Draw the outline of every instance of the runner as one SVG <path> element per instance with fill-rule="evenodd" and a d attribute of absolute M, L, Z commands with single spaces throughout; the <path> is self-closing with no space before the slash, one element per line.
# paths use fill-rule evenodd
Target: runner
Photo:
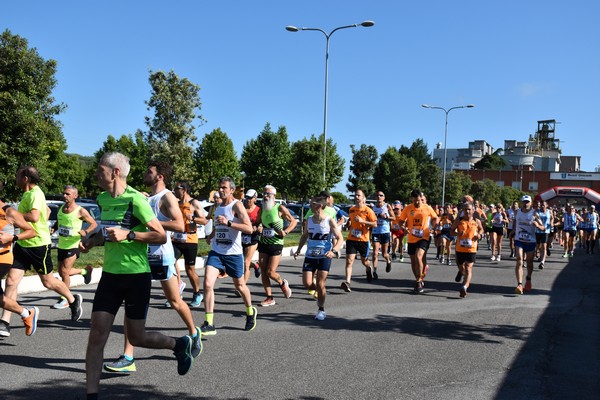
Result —
<path fill-rule="evenodd" d="M 524 195 L 521 199 L 522 207 L 516 211 L 513 223 L 512 234 L 515 235 L 516 263 L 515 269 L 517 281 L 517 286 L 515 289 L 515 294 L 523 294 L 523 292 L 530 292 L 532 289 L 531 279 L 533 271 L 533 262 L 536 244 L 535 241 L 535 228 L 544 229 L 542 222 L 536 211 L 532 208 L 530 196 Z M 526 263 L 527 272 L 525 285 L 523 288 L 523 271 L 524 263 Z"/>
<path fill-rule="evenodd" d="M 430 226 L 436 226 L 438 221 L 438 217 L 435 211 L 429 206 L 423 202 L 423 194 L 419 189 L 415 189 L 411 192 L 412 204 L 406 206 L 403 210 L 400 217 L 401 222 L 408 232 L 408 253 L 411 259 L 411 267 L 416 280 L 414 290 L 414 294 L 423 293 L 423 289 L 424 285 L 423 281 L 427 273 L 426 253 L 429 247 L 431 233 Z"/>
<path fill-rule="evenodd" d="M 566 210 L 563 216 L 563 226 L 564 238 L 563 242 L 564 246 L 564 251 L 563 258 L 570 257 L 574 257 L 574 250 L 575 240 L 577 233 L 577 224 L 583 220 L 576 212 L 575 208 L 568 204 Z"/>
<path fill-rule="evenodd" d="M 349 212 L 350 230 L 346 242 L 346 252 L 345 281 L 341 283 L 341 288 L 346 292 L 351 292 L 351 285 L 352 268 L 357 253 L 360 255 L 362 264 L 366 267 L 367 282 L 371 282 L 373 278 L 371 265 L 369 259 L 369 230 L 377 225 L 377 217 L 371 208 L 366 205 L 366 199 L 364 193 L 361 189 L 356 189 L 354 197 L 355 205 L 350 208 Z"/>
<path fill-rule="evenodd" d="M 491 249 L 492 253 L 491 260 L 494 261 L 501 261 L 502 245 L 502 241 L 504 233 L 504 229 L 507 222 L 508 224 L 508 218 L 505 212 L 502 204 L 498 203 L 493 210 L 491 217 L 491 226 L 490 230 L 491 240 Z"/>
<path fill-rule="evenodd" d="M 455 222 L 455 218 L 450 204 L 446 204 L 443 210 L 437 226 L 438 235 L 440 242 L 440 255 L 439 259 L 442 264 L 446 261 L 447 265 L 451 265 L 450 255 L 451 253 L 451 245 L 454 240 L 453 236 L 451 234 L 451 228 Z M 444 258 L 444 254 L 446 254 L 446 260 Z"/>
<path fill-rule="evenodd" d="M 536 228 L 535 232 L 536 240 L 536 251 L 539 255 L 538 262 L 541 263 L 537 266 L 540 270 L 544 268 L 547 254 L 547 248 L 550 236 L 550 230 L 554 223 L 552 212 L 548 209 L 547 202 L 543 201 L 544 202 L 537 202 L 537 213 L 543 226 L 543 229 Z"/>
<path fill-rule="evenodd" d="M 261 270 L 261 277 L 266 296 L 265 300 L 261 301 L 261 306 L 266 307 L 277 304 L 272 294 L 271 284 L 271 280 L 275 281 L 278 285 L 286 298 L 291 298 L 292 291 L 287 280 L 282 278 L 277 271 L 281 257 L 285 237 L 294 229 L 297 223 L 284 205 L 275 202 L 276 189 L 270 185 L 266 185 L 263 191 L 263 202 L 257 218 L 261 225 L 258 230 L 261 234 L 258 245 L 259 257 L 259 263 Z M 284 229 L 284 219 L 289 222 L 288 228 Z"/>
<path fill-rule="evenodd" d="M 595 205 L 591 205 L 589 211 L 585 213 L 583 217 L 586 223 L 584 234 L 584 238 L 586 249 L 586 254 L 593 254 L 596 240 L 596 235 L 598 228 L 598 222 L 599 218 L 598 214 L 595 209 Z"/>
<path fill-rule="evenodd" d="M 126 179 L 130 169 L 129 159 L 121 153 L 104 153 L 98 164 L 96 175 L 100 187 L 106 191 L 99 194 L 97 200 L 101 209 L 102 233 L 84 238 L 82 244 L 85 251 L 96 245 L 105 244 L 103 272 L 95 294 L 86 355 L 86 383 L 88 399 L 98 398 L 100 377 L 103 365 L 103 352 L 114 322 L 115 315 L 125 301 L 125 331 L 132 344 L 139 347 L 173 350 L 178 364 L 178 374 L 183 375 L 189 371 L 194 360 L 192 355 L 193 341 L 191 337 L 186 335 L 176 339 L 157 332 L 147 332 L 145 324 L 150 297 L 151 275 L 148 260 L 148 244 L 164 244 L 168 239 L 161 224 L 143 195 L 126 184 Z"/>
<path fill-rule="evenodd" d="M 463 280 L 461 288 L 459 292 L 461 298 L 466 297 L 468 289 L 471 283 L 473 266 L 476 260 L 477 249 L 479 241 L 483 238 L 484 230 L 480 220 L 473 218 L 474 208 L 472 202 L 467 202 L 463 204 L 463 217 L 455 220 L 450 229 L 450 234 L 457 237 L 456 244 L 456 263 L 458 268 L 458 272 L 455 280 L 457 283 Z"/>
<path fill-rule="evenodd" d="M 377 225 L 371 230 L 373 247 L 372 261 L 373 273 L 373 279 L 378 279 L 377 270 L 379 251 L 386 262 L 386 271 L 387 273 L 391 272 L 391 260 L 389 248 L 391 239 L 390 228 L 390 223 L 394 218 L 394 213 L 391 205 L 385 202 L 385 195 L 383 191 L 377 191 L 376 196 L 377 198 L 373 210 L 377 218 Z"/>
<path fill-rule="evenodd" d="M 16 176 L 16 184 L 24 193 L 17 209 L 36 232 L 36 237 L 18 241 L 13 248 L 14 260 L 6 281 L 5 296 L 12 300 L 17 301 L 18 286 L 22 279 L 26 270 L 32 267 L 37 273 L 44 287 L 57 293 L 67 299 L 70 308 L 72 321 L 79 321 L 82 315 L 82 296 L 78 294 L 73 295 L 66 284 L 52 274 L 53 266 L 50 254 L 51 244 L 50 233 L 47 220 L 49 213 L 44 194 L 38 185 L 40 180 L 38 172 L 34 167 L 29 166 L 18 169 Z M 6 326 L 10 325 L 11 311 L 4 309 L 1 320 L 5 322 Z"/>
<path fill-rule="evenodd" d="M 79 197 L 77 188 L 71 185 L 66 185 L 63 190 L 63 197 L 65 204 L 60 207 L 57 214 L 58 244 L 58 256 L 57 258 L 59 263 L 58 272 L 64 283 L 70 288 L 70 276 L 79 274 L 83 276 L 85 284 L 90 284 L 92 277 L 93 266 L 89 265 L 82 269 L 77 269 L 73 268 L 76 260 L 80 255 L 80 244 L 81 238 L 95 231 L 97 227 L 97 223 L 86 209 L 76 204 L 75 200 Z M 60 309 L 68 307 L 67 298 L 61 297 L 56 304 L 52 305 L 54 309 Z M 90 225 L 85 229 L 82 229 L 83 220 Z"/>
<path fill-rule="evenodd" d="M 314 197 L 311 201 L 311 210 L 313 214 L 307 221 L 307 229 L 304 230 L 299 242 L 297 250 L 294 254 L 294 259 L 298 257 L 304 244 L 308 242 L 303 269 L 303 283 L 306 289 L 311 290 L 316 290 L 318 310 L 314 318 L 322 322 L 326 317 L 326 313 L 324 307 L 326 296 L 326 281 L 331 265 L 331 260 L 335 255 L 335 251 L 340 249 L 343 242 L 334 217 L 325 214 L 326 201 L 326 197 Z M 332 236 L 336 237 L 336 245 L 332 247 Z M 316 285 L 314 281 L 315 275 L 316 271 Z"/>
<path fill-rule="evenodd" d="M 214 286 L 219 275 L 226 274 L 232 278 L 235 288 L 240 294 L 244 302 L 246 310 L 246 318 L 245 331 L 252 331 L 256 325 L 257 309 L 251 304 L 251 293 L 244 280 L 244 268 L 243 251 L 241 243 L 241 233 L 251 234 L 253 230 L 245 208 L 240 202 L 234 198 L 235 184 L 231 177 L 224 177 L 219 180 L 219 195 L 222 200 L 221 204 L 215 209 L 214 220 L 215 225 L 213 230 L 206 240 L 212 245 L 206 261 L 204 284 L 205 321 L 201 328 L 202 336 L 215 335 L 216 331 L 214 323 Z"/>
<path fill-rule="evenodd" d="M 257 279 L 260 277 L 260 267 L 258 263 L 252 261 L 254 255 L 258 247 L 259 239 L 260 235 L 258 231 L 258 225 L 260 225 L 260 221 L 258 217 L 260 211 L 260 207 L 256 205 L 257 193 L 255 189 L 250 189 L 245 193 L 244 204 L 253 229 L 251 234 L 242 233 L 242 244 L 245 268 L 244 277 L 245 282 L 247 283 L 250 277 L 251 266 Z"/>
<path fill-rule="evenodd" d="M 0 280 L 4 277 L 11 267 L 13 263 L 13 255 L 12 248 L 13 244 L 19 240 L 24 240 L 34 238 L 36 233 L 32 226 L 24 219 L 23 215 L 16 210 L 0 200 Z M 38 307 L 24 308 L 14 300 L 5 296 L 1 284 L 0 286 L 0 307 L 20 315 L 25 327 L 25 334 L 29 336 L 33 335 L 37 329 L 37 324 L 39 316 L 39 311 Z M 10 328 L 9 324 L 0 319 L 0 337 L 10 337 Z M 3 182 L 0 180 L 0 192 L 3 188 Z M 15 228 L 19 229 L 19 233 L 15 234 Z"/>
<path fill-rule="evenodd" d="M 403 243 L 406 231 L 401 227 L 400 221 L 400 217 L 402 210 L 402 204 L 399 200 L 395 200 L 392 207 L 394 214 L 394 218 L 391 223 L 392 241 L 392 260 L 398 259 L 398 252 L 399 254 L 399 261 L 402 262 L 404 261 L 404 245 Z"/>
<path fill-rule="evenodd" d="M 172 236 L 173 240 L 174 253 L 176 262 L 183 254 L 186 274 L 192 287 L 193 294 L 189 306 L 193 308 L 200 308 L 203 298 L 201 291 L 200 293 L 201 285 L 200 279 L 196 271 L 195 266 L 198 250 L 198 226 L 206 225 L 208 221 L 206 217 L 206 213 L 200 202 L 191 196 L 191 187 L 188 181 L 181 180 L 177 182 L 174 193 L 178 200 L 179 208 L 184 219 L 185 224 L 184 229 L 180 232 L 174 231 Z M 179 270 L 176 268 L 178 282 L 180 282 Z"/>
<path fill-rule="evenodd" d="M 163 291 L 172 307 L 179 315 L 186 326 L 193 341 L 191 355 L 195 358 L 202 352 L 202 346 L 199 328 L 195 326 L 190 309 L 186 303 L 181 299 L 177 277 L 175 273 L 176 269 L 173 245 L 172 240 L 168 240 L 163 245 L 152 244 L 148 246 L 148 259 L 153 280 L 160 281 Z M 151 188 L 151 194 L 148 201 L 153 211 L 166 233 L 168 239 L 173 231 L 184 231 L 184 219 L 178 204 L 177 198 L 166 187 L 165 183 L 171 180 L 172 169 L 167 163 L 159 162 L 151 162 L 145 173 L 143 183 Z M 124 325 L 124 351 L 116 361 L 104 364 L 104 370 L 111 372 L 132 372 L 136 371 L 134 356 L 134 347 L 129 340 L 126 323 Z"/>

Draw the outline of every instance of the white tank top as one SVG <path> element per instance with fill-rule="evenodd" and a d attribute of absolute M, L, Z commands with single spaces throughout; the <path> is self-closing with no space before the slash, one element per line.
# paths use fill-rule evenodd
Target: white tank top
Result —
<path fill-rule="evenodd" d="M 318 259 L 325 258 L 326 253 L 332 250 L 330 218 L 328 215 L 319 223 L 314 222 L 312 216 L 307 219 L 308 238 L 306 255 L 305 258 L 316 258 Z"/>
<path fill-rule="evenodd" d="M 238 218 L 234 216 L 233 207 L 239 200 L 234 200 L 226 206 L 220 206 L 215 210 L 213 223 L 214 225 L 215 234 L 211 242 L 211 249 L 216 252 L 222 255 L 237 255 L 243 253 L 241 242 L 241 232 L 235 229 L 229 227 L 225 224 L 216 224 L 217 218 L 219 215 L 223 215 L 228 221 L 239 222 Z"/>
<path fill-rule="evenodd" d="M 168 231 L 166 233 L 168 238 L 167 242 L 161 245 L 151 244 L 148 247 L 148 257 L 150 263 L 157 263 L 158 265 L 169 266 L 175 264 L 174 249 L 170 238 L 172 233 Z M 160 201 L 165 194 L 169 192 L 168 188 L 152 196 L 148 197 L 148 201 L 158 220 L 161 221 L 170 221 L 171 219 L 164 215 L 160 210 Z"/>
<path fill-rule="evenodd" d="M 515 214 L 516 224 L 516 231 L 515 236 L 516 240 L 523 242 L 531 243 L 535 243 L 536 239 L 535 234 L 535 228 L 532 224 L 534 214 L 535 210 L 533 208 L 528 212 L 524 212 L 520 209 L 517 210 Z"/>

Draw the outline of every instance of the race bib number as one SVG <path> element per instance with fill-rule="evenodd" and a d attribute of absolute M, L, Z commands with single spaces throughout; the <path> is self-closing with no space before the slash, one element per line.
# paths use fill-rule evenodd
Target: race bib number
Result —
<path fill-rule="evenodd" d="M 362 231 L 358 229 L 353 229 L 351 232 L 351 236 L 355 237 L 356 238 L 360 238 L 362 235 Z"/>
<path fill-rule="evenodd" d="M 187 234 L 182 232 L 175 232 L 173 235 L 173 239 L 178 242 L 186 242 L 187 238 Z"/>
<path fill-rule="evenodd" d="M 222 244 L 226 245 L 231 244 L 232 241 L 229 237 L 229 229 L 227 228 L 221 229 L 217 228 L 215 235 L 216 243 L 218 244 Z"/>
<path fill-rule="evenodd" d="M 251 235 L 243 234 L 241 238 L 242 244 L 247 245 L 249 245 L 250 244 L 252 240 L 252 236 Z"/>
<path fill-rule="evenodd" d="M 120 224 L 116 221 L 102 221 L 102 233 L 105 240 L 106 241 L 112 241 L 108 236 L 107 228 L 112 228 L 116 227 L 121 229 L 122 228 Z"/>
<path fill-rule="evenodd" d="M 465 248 L 472 248 L 473 243 L 472 240 L 473 239 L 464 238 L 460 240 L 460 245 Z"/>
<path fill-rule="evenodd" d="M 424 234 L 424 231 L 421 229 L 414 228 L 411 230 L 411 234 L 416 237 L 419 238 L 423 238 Z"/>
<path fill-rule="evenodd" d="M 312 248 L 308 249 L 306 256 L 311 257 L 320 257 L 324 255 L 325 253 L 324 248 L 319 247 L 317 248 Z"/>
<path fill-rule="evenodd" d="M 59 236 L 66 237 L 73 236 L 73 228 L 70 227 L 60 226 L 58 230 L 58 232 Z"/>
<path fill-rule="evenodd" d="M 518 236 L 518 240 L 522 241 L 529 242 L 531 241 L 532 237 L 528 232 L 519 232 Z"/>
<path fill-rule="evenodd" d="M 263 237 L 267 238 L 271 238 L 275 236 L 275 230 L 273 229 L 263 229 L 262 234 Z"/>
<path fill-rule="evenodd" d="M 400 225 L 398 224 L 393 224 L 392 229 L 395 231 L 399 231 L 400 229 Z"/>

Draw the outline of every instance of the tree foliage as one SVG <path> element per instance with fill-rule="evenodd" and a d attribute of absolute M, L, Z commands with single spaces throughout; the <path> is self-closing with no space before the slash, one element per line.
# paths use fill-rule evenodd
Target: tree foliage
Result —
<path fill-rule="evenodd" d="M 399 149 L 400 154 L 408 156 L 412 158 L 416 161 L 417 165 L 424 165 L 429 164 L 434 162 L 430 154 L 427 146 L 423 139 L 419 138 L 414 141 L 409 148 L 403 145 Z"/>
<path fill-rule="evenodd" d="M 199 94 L 200 87 L 185 78 L 179 78 L 173 70 L 167 73 L 161 71 L 151 72 L 149 78 L 151 88 L 151 98 L 145 102 L 148 110 L 154 110 L 154 116 L 144 118 L 149 129 L 146 135 L 148 143 L 148 155 L 150 159 L 161 159 L 173 166 L 173 175 L 189 179 L 193 172 L 193 155 L 194 149 L 192 145 L 197 141 L 194 124 L 198 119 L 201 125 L 204 120 L 199 113 L 201 106 Z"/>
<path fill-rule="evenodd" d="M 475 163 L 474 166 L 475 169 L 484 170 L 499 170 L 503 168 L 507 165 L 506 160 L 499 155 L 497 150 L 494 154 L 487 154 L 482 157 L 482 159 Z"/>
<path fill-rule="evenodd" d="M 268 184 L 275 186 L 279 192 L 283 192 L 288 185 L 292 174 L 290 168 L 291 146 L 289 142 L 286 127 L 280 126 L 276 132 L 272 131 L 270 123 L 266 123 L 263 129 L 256 138 L 247 141 L 242 150 L 240 165 L 242 170 L 246 175 L 245 182 L 247 187 L 251 187 L 256 189 L 261 188 Z"/>
<path fill-rule="evenodd" d="M 226 133 L 217 128 L 204 136 L 201 142 L 195 152 L 193 157 L 195 168 L 192 184 L 195 194 L 205 197 L 209 195 L 211 191 L 217 189 L 217 183 L 220 178 L 224 176 L 230 176 L 239 186 L 241 179 L 240 165 L 235 151 L 233 143 Z M 176 177 L 176 179 L 185 179 L 186 177 Z M 248 182 L 248 178 L 246 178 L 246 185 Z"/>
<path fill-rule="evenodd" d="M 468 175 L 458 172 L 452 171 L 446 174 L 445 199 L 446 203 L 458 204 L 464 195 L 471 193 L 471 188 L 473 184 L 472 179 Z"/>
<path fill-rule="evenodd" d="M 367 195 L 371 193 L 375 190 L 375 185 L 373 182 L 373 177 L 378 157 L 377 149 L 372 145 L 361 144 L 360 148 L 356 149 L 355 144 L 350 145 L 352 153 L 352 159 L 350 163 L 350 169 L 351 173 L 348 178 L 348 182 L 346 186 L 349 192 L 353 193 L 359 188 L 363 189 Z"/>
<path fill-rule="evenodd" d="M 61 103 L 56 103 L 52 93 L 57 83 L 55 76 L 56 72 L 56 61 L 43 59 L 34 48 L 29 48 L 27 40 L 17 35 L 13 35 L 8 29 L 0 35 L 0 155 L 0 170 L 1 178 L 6 180 L 5 195 L 10 199 L 16 199 L 20 194 L 13 179 L 5 179 L 9 176 L 13 178 L 17 169 L 23 165 L 31 165 L 37 168 L 42 179 L 40 186 L 45 190 L 45 184 L 53 173 L 54 167 L 49 164 L 49 160 L 59 160 L 59 164 L 64 161 L 66 146 L 66 142 L 62 132 L 62 125 L 56 118 L 67 107 Z"/>
<path fill-rule="evenodd" d="M 409 197 L 411 190 L 418 186 L 419 182 L 418 177 L 419 173 L 416 161 L 412 158 L 404 154 L 401 154 L 395 147 L 389 147 L 381 156 L 375 168 L 373 181 L 375 186 L 375 190 L 380 190 L 385 193 L 387 199 L 401 199 L 406 201 Z M 370 191 L 367 196 L 372 195 Z"/>

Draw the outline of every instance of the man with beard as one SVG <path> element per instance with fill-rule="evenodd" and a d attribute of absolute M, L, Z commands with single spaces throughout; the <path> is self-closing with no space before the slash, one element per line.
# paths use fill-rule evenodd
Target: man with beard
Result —
<path fill-rule="evenodd" d="M 86 355 L 86 382 L 88 399 L 97 399 L 101 374 L 104 349 L 113 325 L 116 313 L 125 302 L 125 328 L 128 338 L 133 345 L 148 348 L 173 350 L 178 363 L 178 374 L 185 375 L 193 364 L 192 347 L 193 339 L 186 335 L 176 339 L 157 332 L 146 331 L 146 318 L 150 299 L 151 275 L 148 259 L 148 244 L 162 245 L 167 241 L 166 233 L 145 197 L 127 184 L 126 179 L 130 169 L 129 159 L 121 153 L 114 152 L 104 154 L 98 164 L 96 175 L 100 187 L 106 190 L 98 195 L 97 202 L 101 209 L 102 232 L 85 238 L 83 242 L 84 250 L 103 243 L 105 247 L 103 272 L 95 294 Z"/>
<path fill-rule="evenodd" d="M 349 211 L 350 231 L 346 241 L 346 252 L 345 281 L 341 283 L 341 288 L 346 292 L 351 292 L 350 281 L 351 283 L 352 268 L 357 253 L 360 255 L 362 263 L 366 269 L 367 279 L 370 283 L 373 277 L 371 264 L 369 260 L 369 255 L 370 229 L 377 225 L 377 217 L 371 208 L 366 205 L 366 200 L 365 195 L 362 189 L 356 189 L 354 199 L 355 205 L 351 207 Z"/>
<path fill-rule="evenodd" d="M 175 195 L 179 202 L 179 208 L 184 218 L 185 226 L 181 232 L 177 231 L 173 231 L 173 244 L 175 255 L 175 260 L 178 260 L 183 254 L 184 258 L 185 270 L 193 290 L 192 302 L 188 305 L 193 308 L 199 308 L 203 300 L 203 296 L 200 291 L 201 286 L 200 279 L 195 270 L 195 265 L 198 249 L 198 236 L 197 229 L 198 225 L 205 225 L 207 222 L 206 214 L 199 201 L 190 196 L 191 187 L 187 181 L 178 181 L 175 190 Z"/>
<path fill-rule="evenodd" d="M 186 303 L 181 299 L 176 271 L 174 251 L 172 242 L 168 240 L 163 244 L 159 245 L 153 244 L 149 245 L 148 254 L 148 259 L 153 280 L 159 280 L 166 296 L 172 307 L 179 315 L 188 328 L 189 334 L 193 341 L 192 346 L 192 357 L 197 357 L 200 353 L 202 348 L 199 328 L 195 326 L 190 309 Z M 176 198 L 170 190 L 166 188 L 165 182 L 170 180 L 172 171 L 171 167 L 166 163 L 158 161 L 150 163 L 144 175 L 143 183 L 151 187 L 151 193 L 148 202 L 169 237 L 170 231 L 182 231 L 184 226 L 183 217 Z M 104 364 L 104 370 L 111 372 L 130 372 L 137 371 L 133 355 L 134 347 L 130 342 L 125 328 L 125 339 L 124 352 L 116 361 Z"/>
<path fill-rule="evenodd" d="M 261 302 L 261 306 L 265 307 L 275 305 L 276 303 L 271 291 L 271 280 L 276 281 L 286 298 L 290 298 L 292 293 L 287 280 L 283 279 L 277 271 L 282 252 L 285 236 L 294 229 L 297 223 L 295 219 L 291 215 L 286 207 L 275 202 L 276 189 L 270 185 L 264 186 L 262 207 L 259 212 L 258 219 L 262 226 L 259 230 L 261 234 L 258 247 L 259 255 L 259 261 L 262 277 L 261 277 L 266 296 L 266 299 Z M 284 219 L 289 222 L 288 228 L 284 229 Z"/>
<path fill-rule="evenodd" d="M 252 226 L 245 208 L 242 203 L 234 198 L 235 184 L 231 177 L 224 177 L 219 180 L 219 197 L 222 201 L 214 213 L 214 228 L 206 240 L 212 245 L 206 261 L 204 285 L 206 319 L 201 328 L 202 336 L 216 335 L 216 329 L 214 323 L 214 287 L 218 276 L 226 274 L 232 278 L 235 288 L 243 299 L 246 309 L 246 322 L 244 331 L 252 331 L 256 325 L 257 310 L 251 304 L 251 293 L 244 280 L 244 268 L 243 251 L 241 243 L 241 233 L 252 234 Z"/>

